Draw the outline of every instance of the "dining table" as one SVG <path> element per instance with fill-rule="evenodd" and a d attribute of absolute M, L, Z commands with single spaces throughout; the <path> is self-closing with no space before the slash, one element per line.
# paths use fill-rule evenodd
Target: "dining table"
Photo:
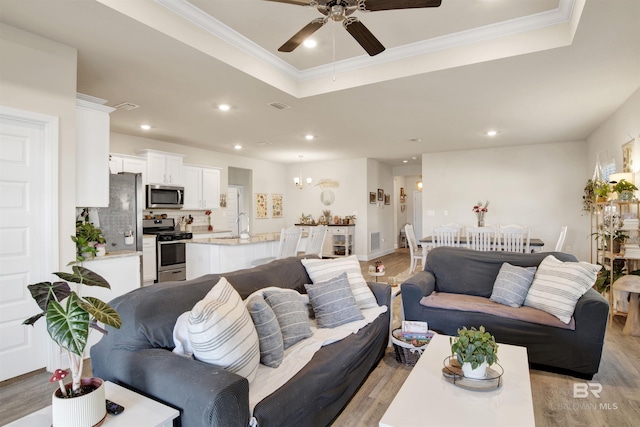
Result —
<path fill-rule="evenodd" d="M 541 252 L 544 246 L 544 242 L 538 238 L 530 238 L 529 243 L 531 253 L 537 252 Z M 420 245 L 425 249 L 429 244 L 433 243 L 433 236 L 426 236 L 419 240 Z M 460 236 L 460 247 L 466 247 L 467 243 L 467 239 L 466 236 Z"/>

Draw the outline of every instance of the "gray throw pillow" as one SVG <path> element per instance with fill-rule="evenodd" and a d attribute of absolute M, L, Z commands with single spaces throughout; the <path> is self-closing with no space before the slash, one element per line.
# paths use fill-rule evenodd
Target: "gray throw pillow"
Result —
<path fill-rule="evenodd" d="M 324 282 L 312 284 L 305 284 L 306 289 L 312 306 L 314 311 L 318 327 L 323 328 L 332 328 L 347 323 L 358 320 L 363 320 L 364 318 L 356 302 L 348 280 L 347 273 L 345 272 L 336 277 Z"/>
<path fill-rule="evenodd" d="M 274 312 L 261 296 L 255 295 L 247 300 L 246 305 L 254 324 L 259 338 L 260 358 L 261 363 L 272 368 L 276 368 L 282 363 L 284 350 L 283 343 L 283 338 L 277 318 Z"/>
<path fill-rule="evenodd" d="M 283 290 L 278 291 L 270 290 L 264 290 L 263 295 L 265 300 L 273 310 L 277 318 L 283 338 L 284 349 L 288 348 L 301 340 L 309 337 L 313 334 L 310 328 L 307 308 L 305 306 L 302 301 L 299 293 L 293 290 Z"/>
<path fill-rule="evenodd" d="M 523 267 L 515 266 L 505 262 L 503 263 L 496 279 L 490 299 L 497 303 L 517 308 L 521 306 L 524 302 L 535 275 L 537 267 Z"/>

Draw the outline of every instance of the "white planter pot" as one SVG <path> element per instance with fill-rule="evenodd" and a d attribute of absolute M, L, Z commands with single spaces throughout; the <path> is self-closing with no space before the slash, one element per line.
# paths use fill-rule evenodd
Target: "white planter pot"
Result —
<path fill-rule="evenodd" d="M 466 378 L 480 379 L 485 378 L 486 374 L 487 365 L 486 361 L 481 364 L 475 369 L 472 370 L 471 363 L 467 362 L 463 363 L 462 368 L 463 373 Z"/>
<path fill-rule="evenodd" d="M 52 423 L 53 427 L 92 427 L 100 424 L 106 416 L 105 389 L 103 380 L 99 378 L 82 378 L 80 384 L 87 385 L 100 385 L 97 389 L 88 394 L 72 398 L 61 398 L 59 388 L 54 392 L 52 398 Z M 71 388 L 71 383 L 66 386 Z"/>

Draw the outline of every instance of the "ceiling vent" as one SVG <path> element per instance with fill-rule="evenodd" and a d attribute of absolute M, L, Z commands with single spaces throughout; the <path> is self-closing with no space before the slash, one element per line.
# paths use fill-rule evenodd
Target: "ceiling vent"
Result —
<path fill-rule="evenodd" d="M 274 108 L 281 110 L 286 110 L 291 108 L 292 107 L 281 102 L 276 101 L 268 104 L 269 105 Z"/>
<path fill-rule="evenodd" d="M 139 105 L 134 104 L 129 102 L 124 102 L 114 106 L 114 108 L 121 110 L 129 111 L 134 109 L 139 108 Z"/>

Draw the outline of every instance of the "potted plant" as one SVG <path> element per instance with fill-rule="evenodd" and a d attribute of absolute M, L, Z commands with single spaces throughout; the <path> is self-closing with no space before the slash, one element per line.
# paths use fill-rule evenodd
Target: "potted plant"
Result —
<path fill-rule="evenodd" d="M 620 201 L 629 201 L 633 199 L 633 191 L 639 190 L 634 184 L 629 182 L 624 179 L 622 179 L 613 186 L 612 191 L 618 193 Z"/>
<path fill-rule="evenodd" d="M 611 192 L 611 188 L 608 182 L 597 180 L 593 183 L 594 187 L 593 191 L 596 196 L 596 202 L 606 202 L 608 199 Z"/>
<path fill-rule="evenodd" d="M 592 213 L 595 207 L 596 195 L 594 191 L 596 187 L 596 185 L 593 179 L 589 179 L 586 184 L 584 189 L 583 200 L 583 206 L 582 210 L 587 213 Z"/>
<path fill-rule="evenodd" d="M 120 329 L 122 321 L 116 310 L 106 303 L 96 298 L 87 296 L 81 298 L 65 281 L 90 286 L 97 286 L 110 289 L 109 283 L 100 275 L 79 265 L 73 265 L 72 273 L 60 272 L 53 273 L 64 281 L 45 282 L 28 285 L 30 293 L 42 311 L 24 321 L 24 325 L 32 325 L 41 318 L 45 318 L 49 335 L 57 345 L 68 352 L 72 382 L 54 392 L 52 398 L 53 425 L 61 425 L 75 427 L 86 427 L 96 425 L 106 416 L 104 386 L 103 380 L 96 378 L 81 378 L 83 363 L 83 354 L 92 328 L 106 334 L 105 330 L 98 326 L 98 322 Z M 61 379 L 57 370 L 55 377 Z"/>
<path fill-rule="evenodd" d="M 609 214 L 604 217 L 604 222 L 600 224 L 597 232 L 592 233 L 596 240 L 600 241 L 603 249 L 607 251 L 611 251 L 613 253 L 620 253 L 621 249 L 621 246 L 629 236 L 623 228 L 623 222 L 619 214 Z"/>
<path fill-rule="evenodd" d="M 70 237 L 76 245 L 76 262 L 81 262 L 89 258 L 95 257 L 97 253 L 95 246 L 97 244 L 104 244 L 106 241 L 101 230 L 93 225 L 93 223 L 84 221 L 76 221 L 76 235 Z"/>
<path fill-rule="evenodd" d="M 485 378 L 487 367 L 492 365 L 498 361 L 497 350 L 498 352 L 498 345 L 492 335 L 485 330 L 484 326 L 480 326 L 479 331 L 475 327 L 458 329 L 458 336 L 455 338 L 451 337 L 450 340 L 452 355 L 455 355 L 462 368 L 465 377 L 470 378 Z"/>

